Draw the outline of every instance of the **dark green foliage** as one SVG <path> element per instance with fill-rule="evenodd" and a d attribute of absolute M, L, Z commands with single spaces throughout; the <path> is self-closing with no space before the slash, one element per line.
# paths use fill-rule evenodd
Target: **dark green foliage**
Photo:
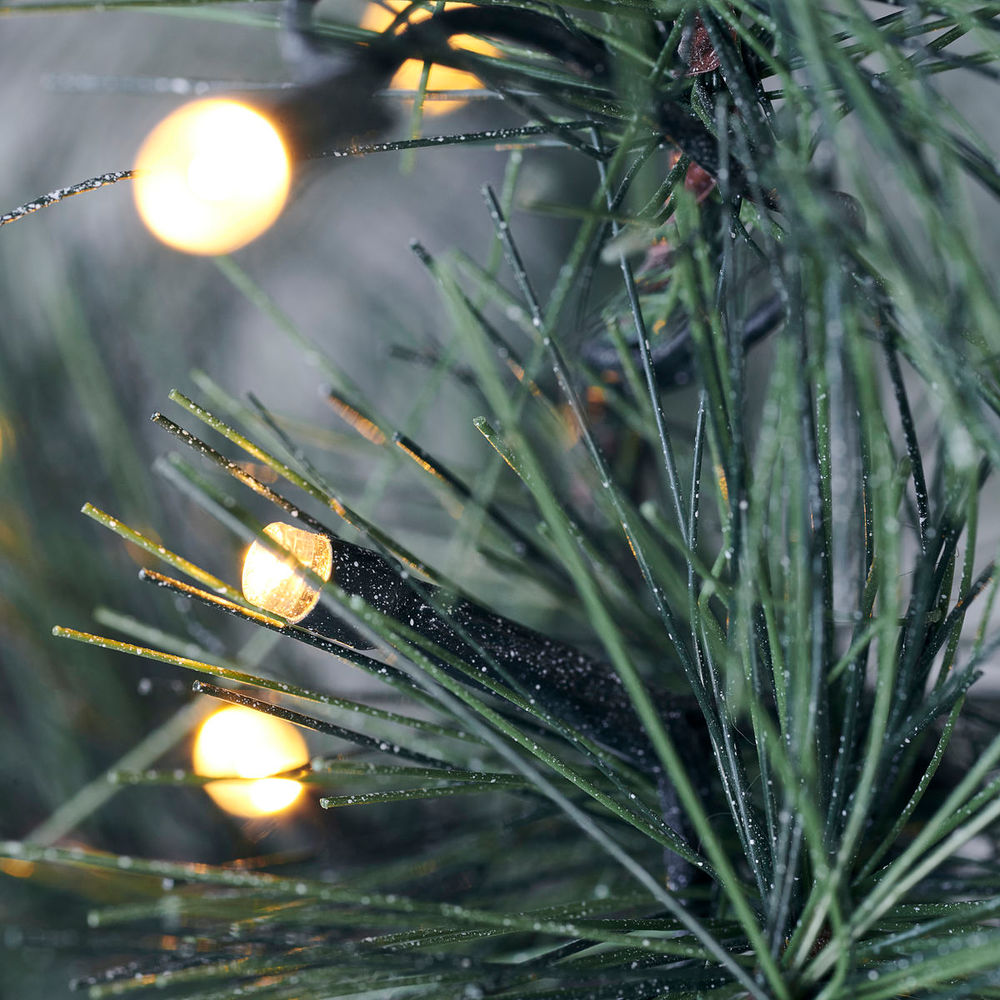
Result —
<path fill-rule="evenodd" d="M 158 995 L 189 998 L 390 996 L 559 998 L 741 997 L 842 999 L 1000 997 L 1000 876 L 997 871 L 1000 739 L 991 702 L 973 688 L 998 644 L 989 622 L 996 591 L 991 550 L 977 537 L 980 501 L 1000 452 L 1000 302 L 968 203 L 972 187 L 1000 194 L 993 155 L 939 91 L 943 73 L 971 74 L 988 93 L 997 74 L 996 7 L 916 3 L 875 16 L 858 3 L 523 2 L 443 14 L 438 28 L 481 28 L 503 51 L 497 58 L 456 54 L 525 118 L 500 191 L 483 193 L 497 239 L 487 260 L 414 248 L 440 292 L 441 331 L 429 353 L 402 346 L 411 377 L 449 383 L 481 414 L 474 425 L 496 453 L 471 476 L 432 438 L 411 437 L 384 399 L 368 397 L 269 301 L 267 282 L 222 259 L 222 272 L 304 352 L 315 353 L 337 410 L 367 437 L 365 457 L 391 492 L 417 466 L 437 508 L 412 516 L 443 538 L 430 548 L 375 512 L 376 499 L 339 480 L 337 444 L 258 403 L 233 400 L 202 375 L 200 403 L 174 391 L 181 416 L 154 420 L 192 450 L 160 463 L 168 481 L 246 543 L 278 516 L 325 528 L 373 552 L 371 592 L 334 577 L 321 599 L 364 640 L 343 648 L 299 624 L 257 623 L 328 656 L 331 671 L 305 685 L 259 667 L 259 648 L 211 650 L 104 615 L 142 648 L 62 626 L 57 633 L 203 674 L 195 690 L 278 714 L 320 734 L 330 747 L 297 777 L 321 794 L 320 846 L 246 866 L 150 860 L 49 843 L 7 842 L 4 855 L 61 877 L 95 899 L 85 946 L 112 971 L 84 984 L 95 997 L 155 988 Z M 255 620 L 238 590 L 93 507 L 87 513 L 195 582 L 146 571 L 162 597 L 184 595 L 208 630 L 230 615 Z M 579 649 L 615 688 L 616 737 L 600 713 L 607 699 L 532 674 L 531 636 L 467 609 L 481 605 Z M 577 222 L 563 265 L 548 284 L 533 274 L 518 238 L 528 210 Z M 520 168 L 553 141 L 565 146 L 566 174 L 591 185 L 581 201 L 526 203 Z M 120 785 L 199 786 L 205 779 L 155 765 L 153 753 L 115 769 Z M 360 63 L 385 54 L 373 37 L 325 20 L 318 33 Z M 344 662 L 391 686 L 394 699 L 335 696 Z M 449 59 L 440 37 L 427 30 L 404 33 L 389 49 Z M 393 587 L 427 612 L 398 617 L 379 595 Z M 339 858 L 331 829 L 357 838 Z M 471 132 L 441 142 L 497 141 Z"/>

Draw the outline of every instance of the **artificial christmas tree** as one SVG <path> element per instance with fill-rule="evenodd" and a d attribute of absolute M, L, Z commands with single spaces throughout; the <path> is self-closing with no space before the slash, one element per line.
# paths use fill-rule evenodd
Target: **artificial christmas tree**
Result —
<path fill-rule="evenodd" d="M 992 554 L 977 528 L 997 451 L 997 299 L 968 205 L 970 186 L 1000 192 L 992 154 L 943 97 L 937 81 L 951 71 L 993 86 L 996 10 L 963 4 L 915 4 L 874 14 L 857 4 L 581 2 L 407 4 L 373 32 L 352 12 L 293 2 L 264 16 L 283 38 L 292 85 L 230 89 L 283 135 L 295 175 L 286 226 L 331 162 L 433 147 L 440 162 L 477 143 L 506 158 L 502 176 L 456 214 L 481 213 L 494 234 L 484 258 L 414 242 L 413 262 L 439 294 L 432 335 L 384 343 L 377 373 L 333 363 L 322 329 L 303 332 L 268 292 L 268 232 L 252 245 L 257 277 L 228 257 L 214 269 L 285 335 L 299 387 L 318 386 L 330 407 L 322 420 L 230 395 L 204 374 L 153 422 L 185 449 L 158 465 L 185 505 L 173 532 L 134 526 L 163 496 L 133 505 L 131 522 L 89 505 L 84 511 L 139 551 L 147 620 L 101 612 L 102 632 L 61 618 L 55 635 L 118 652 L 198 674 L 195 698 L 107 770 L 124 797 L 156 793 L 156 809 L 121 842 L 93 827 L 110 795 L 101 776 L 39 828 L 10 831 L 2 870 L 19 894 L 16 941 L 65 925 L 41 887 L 52 883 L 89 907 L 62 950 L 87 956 L 80 985 L 96 997 L 154 988 L 176 997 L 276 996 L 885 998 L 999 996 L 995 709 L 974 687 L 994 654 Z M 269 775 L 244 767 L 258 747 L 235 748 L 232 774 L 185 761 L 184 739 L 221 699 L 306 731 L 314 758 Z M 298 782 L 293 810 L 262 821 L 212 816 L 200 852 L 143 850 L 163 816 L 196 828 L 209 805 L 193 793 L 220 780 Z M 480 97 L 477 127 L 428 136 L 422 110 L 431 62 L 472 74 L 483 89 L 441 95 L 448 103 Z M 422 63 L 407 140 L 393 138 L 391 80 L 405 61 Z M 177 176 L 205 202 L 230 196 L 197 149 Z M 575 222 L 553 268 L 532 256 L 535 233 Z M 205 546 L 192 524 L 215 519 L 244 549 Z M 308 298 L 327 302 L 318 241 Z M 535 161 L 561 182 L 532 195 Z M 415 428 L 404 407 L 418 398 L 431 416 Z M 475 429 L 480 452 L 455 439 L 457 423 Z M 106 698 L 92 707 L 113 728 Z"/>

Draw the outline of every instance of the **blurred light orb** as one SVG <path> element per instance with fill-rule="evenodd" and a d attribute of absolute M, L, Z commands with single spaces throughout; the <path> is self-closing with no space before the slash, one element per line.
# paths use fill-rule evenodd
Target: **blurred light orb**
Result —
<path fill-rule="evenodd" d="M 329 580 L 333 569 L 333 552 L 330 539 L 323 534 L 302 529 L 283 522 L 274 522 L 264 527 L 264 533 L 290 552 L 284 559 L 257 540 L 250 546 L 244 558 L 242 577 L 243 595 L 250 604 L 295 623 L 299 622 L 311 612 L 318 602 L 320 592 L 296 572 L 299 565 L 305 565 L 319 576 L 324 582 Z"/>
<path fill-rule="evenodd" d="M 192 102 L 176 110 L 153 129 L 140 148 L 135 162 L 134 193 L 140 218 L 156 237 L 173 248 L 192 254 L 212 255 L 229 253 L 249 243 L 270 227 L 280 214 L 287 199 L 292 174 L 289 157 L 282 138 L 270 121 L 256 110 L 230 99 L 209 99 Z"/>
<path fill-rule="evenodd" d="M 473 74 L 450 67 L 434 64 L 430 68 L 426 85 L 426 90 L 462 90 L 481 89 L 482 85 L 478 78 Z M 379 2 L 372 1 L 367 6 L 362 17 L 361 27 L 372 31 L 385 32 L 392 23 L 394 16 L 409 6 L 408 0 L 383 0 Z M 390 85 L 394 89 L 412 91 L 419 89 L 424 64 L 421 60 L 411 59 L 405 61 L 395 73 Z M 448 40 L 452 47 L 473 53 L 496 57 L 501 53 L 494 46 L 476 37 L 467 35 L 457 35 Z M 428 100 L 422 106 L 423 114 L 431 116 L 442 115 L 462 107 L 466 102 L 462 100 Z M 418 23 L 430 16 L 426 9 L 416 9 L 410 17 L 411 23 Z M 466 3 L 445 3 L 446 10 L 472 6 Z"/>
<path fill-rule="evenodd" d="M 220 781 L 207 784 L 205 789 L 218 806 L 229 813 L 246 818 L 268 816 L 285 810 L 297 800 L 302 791 L 302 785 L 295 780 L 269 777 L 274 774 L 305 765 L 309 759 L 306 743 L 298 729 L 290 723 L 243 706 L 225 707 L 211 716 L 201 726 L 195 740 L 192 756 L 194 773 L 207 777 L 258 778 L 254 781 Z"/>
<path fill-rule="evenodd" d="M 5 451 L 9 454 L 14 451 L 15 437 L 12 424 L 0 414 L 0 460 L 3 459 Z"/>

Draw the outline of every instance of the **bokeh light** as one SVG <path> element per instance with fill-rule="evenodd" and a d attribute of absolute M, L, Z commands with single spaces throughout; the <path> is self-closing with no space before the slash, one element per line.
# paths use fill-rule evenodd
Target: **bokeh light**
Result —
<path fill-rule="evenodd" d="M 167 245 L 191 254 L 225 254 L 242 247 L 268 229 L 281 213 L 289 192 L 291 169 L 288 154 L 278 130 L 260 112 L 230 99 L 209 99 L 192 102 L 173 112 L 151 132 L 136 155 L 134 189 L 138 213 L 152 233 Z"/>
<path fill-rule="evenodd" d="M 305 740 L 295 726 L 278 718 L 241 706 L 225 707 L 211 716 L 200 727 L 193 748 L 193 768 L 195 773 L 207 777 L 254 778 L 259 780 L 221 781 L 208 783 L 205 789 L 219 807 L 232 814 L 247 818 L 271 815 L 283 811 L 293 804 L 302 792 L 302 785 L 294 780 L 269 776 L 305 765 L 309 758 Z"/>
<path fill-rule="evenodd" d="M 34 874 L 36 867 L 34 863 L 20 859 L 10 858 L 0 859 L 0 871 L 7 875 L 18 878 L 29 878 Z"/>
<path fill-rule="evenodd" d="M 468 90 L 481 88 L 482 84 L 475 75 L 450 67 L 435 64 L 431 66 L 426 86 L 426 90 Z M 367 5 L 360 26 L 371 31 L 384 32 L 391 25 L 395 15 L 409 6 L 407 0 L 383 0 L 383 3 L 372 2 Z M 391 82 L 391 87 L 400 90 L 414 91 L 419 89 L 424 64 L 421 60 L 412 59 L 404 62 L 397 71 Z M 495 57 L 501 54 L 494 46 L 476 37 L 467 35 L 457 35 L 449 40 L 452 47 L 473 53 Z M 462 100 L 428 100 L 423 105 L 423 113 L 427 115 L 441 115 L 462 107 L 466 102 Z M 410 16 L 410 23 L 416 23 L 430 16 L 427 10 L 417 9 Z M 445 10 L 471 6 L 465 3 L 446 3 Z"/>
<path fill-rule="evenodd" d="M 9 456 L 14 451 L 15 437 L 12 424 L 0 414 L 0 460 L 4 459 L 5 453 Z"/>
<path fill-rule="evenodd" d="M 242 590 L 247 601 L 257 607 L 295 622 L 302 621 L 317 604 L 320 592 L 297 572 L 296 564 L 304 564 L 325 581 L 330 579 L 333 566 L 333 554 L 331 542 L 325 535 L 309 531 L 281 522 L 273 522 L 264 528 L 264 533 L 290 552 L 289 556 L 283 558 L 259 542 L 253 542 L 245 555 L 242 574 Z"/>

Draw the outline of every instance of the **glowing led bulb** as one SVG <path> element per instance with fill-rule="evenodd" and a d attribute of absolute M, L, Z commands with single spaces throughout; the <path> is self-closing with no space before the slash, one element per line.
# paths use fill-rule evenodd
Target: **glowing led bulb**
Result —
<path fill-rule="evenodd" d="M 260 112 L 230 99 L 209 99 L 190 103 L 168 116 L 150 133 L 136 156 L 134 190 L 138 211 L 145 224 L 161 241 L 177 249 L 194 254 L 224 254 L 244 246 L 265 231 L 278 218 L 288 196 L 291 169 L 284 143 L 273 125 Z"/>
<path fill-rule="evenodd" d="M 427 90 L 467 90 L 481 88 L 482 84 L 475 75 L 455 68 L 434 64 L 430 69 L 426 85 Z M 360 27 L 373 31 L 383 32 L 391 25 L 395 15 L 409 6 L 408 0 L 383 0 L 383 2 L 372 2 L 365 8 Z M 424 62 L 414 59 L 404 61 L 391 80 L 391 87 L 401 90 L 415 91 L 419 88 Z M 473 36 L 459 34 L 448 40 L 452 47 L 473 53 L 497 57 L 500 53 L 494 46 Z M 461 100 L 433 101 L 423 103 L 423 113 L 429 115 L 441 115 L 460 108 L 465 102 Z M 427 10 L 415 10 L 410 19 L 413 24 L 429 17 Z M 447 3 L 445 9 L 453 9 L 471 5 L 460 3 Z"/>
<path fill-rule="evenodd" d="M 296 564 L 304 564 L 325 581 L 330 579 L 333 566 L 333 554 L 331 542 L 325 535 L 309 531 L 281 522 L 275 522 L 264 528 L 264 533 L 290 551 L 291 555 L 285 558 L 271 551 L 259 542 L 254 542 L 247 551 L 243 564 L 242 587 L 244 596 L 250 604 L 298 623 L 313 610 L 319 600 L 319 591 L 296 573 Z"/>
<path fill-rule="evenodd" d="M 273 814 L 288 808 L 301 795 L 302 785 L 294 780 L 269 777 L 274 774 L 304 765 L 309 759 L 305 741 L 294 725 L 246 707 L 235 706 L 225 708 L 209 717 L 200 727 L 193 749 L 194 773 L 208 777 L 257 778 L 253 781 L 219 781 L 206 784 L 206 790 L 220 808 L 242 817 L 259 817 Z"/>

